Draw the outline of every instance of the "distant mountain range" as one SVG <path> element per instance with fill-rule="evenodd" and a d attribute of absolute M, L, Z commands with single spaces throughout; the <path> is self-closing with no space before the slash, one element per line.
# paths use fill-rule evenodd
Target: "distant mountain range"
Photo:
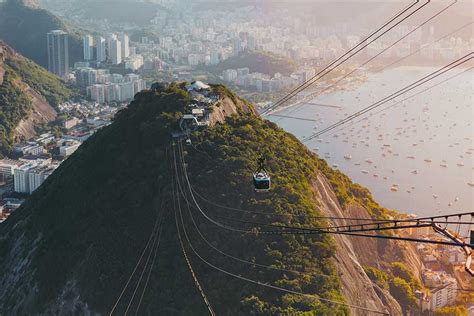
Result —
<path fill-rule="evenodd" d="M 17 51 L 26 57 L 34 61 L 38 64 L 44 67 L 48 67 L 47 50 L 47 42 L 46 37 L 48 32 L 52 30 L 61 29 L 69 32 L 69 48 L 70 64 L 72 65 L 83 58 L 82 40 L 79 34 L 78 34 L 57 17 L 46 10 L 39 8 L 37 2 L 33 0 L 8 0 L 0 5 L 0 38 Z"/>

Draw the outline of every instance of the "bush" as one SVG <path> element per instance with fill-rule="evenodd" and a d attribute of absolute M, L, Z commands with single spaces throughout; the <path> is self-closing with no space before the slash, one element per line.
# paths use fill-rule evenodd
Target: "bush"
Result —
<path fill-rule="evenodd" d="M 467 316 L 468 314 L 468 312 L 465 306 L 448 306 L 450 307 L 446 307 L 440 308 L 435 310 L 435 316 Z"/>
<path fill-rule="evenodd" d="M 370 279 L 376 283 L 377 285 L 386 290 L 389 290 L 389 281 L 390 277 L 389 274 L 385 273 L 385 272 L 373 267 L 364 267 L 364 270 Z"/>
<path fill-rule="evenodd" d="M 404 311 L 408 310 L 416 306 L 416 298 L 412 289 L 406 281 L 398 277 L 394 277 L 389 282 L 389 286 L 391 295 L 399 302 L 402 307 Z"/>

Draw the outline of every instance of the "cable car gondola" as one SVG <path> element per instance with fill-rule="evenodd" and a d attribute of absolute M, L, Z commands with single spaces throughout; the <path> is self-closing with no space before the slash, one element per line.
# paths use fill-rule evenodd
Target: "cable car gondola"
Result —
<path fill-rule="evenodd" d="M 257 160 L 258 164 L 258 168 L 254 174 L 253 173 L 253 178 L 254 188 L 256 192 L 266 192 L 270 191 L 271 187 L 271 179 L 267 171 L 266 171 L 264 163 L 265 163 L 265 158 L 262 156 Z"/>

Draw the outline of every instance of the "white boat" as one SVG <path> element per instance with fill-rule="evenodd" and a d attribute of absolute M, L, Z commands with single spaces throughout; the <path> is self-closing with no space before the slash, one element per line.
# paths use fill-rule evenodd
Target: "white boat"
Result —
<path fill-rule="evenodd" d="M 433 194 L 433 198 L 436 199 L 438 198 L 438 195 L 437 194 Z"/>
<path fill-rule="evenodd" d="M 464 163 L 462 162 L 458 163 L 457 162 L 457 166 L 462 167 L 464 166 Z"/>
<path fill-rule="evenodd" d="M 474 187 L 474 183 L 467 183 L 469 186 Z"/>
<path fill-rule="evenodd" d="M 390 190 L 394 192 L 397 192 L 398 191 L 398 187 L 392 186 Z"/>
<path fill-rule="evenodd" d="M 446 168 L 448 167 L 447 164 L 443 163 L 441 163 L 440 166 Z"/>
<path fill-rule="evenodd" d="M 374 163 L 373 162 L 372 160 L 368 159 L 365 160 L 365 161 L 370 164 Z"/>
<path fill-rule="evenodd" d="M 425 159 L 424 161 L 428 163 L 431 163 L 433 161 L 430 159 Z"/>
<path fill-rule="evenodd" d="M 345 155 L 344 158 L 348 160 L 352 159 L 352 156 L 350 155 Z"/>
<path fill-rule="evenodd" d="M 369 172 L 370 171 L 364 170 L 360 171 L 364 174 L 368 174 Z"/>

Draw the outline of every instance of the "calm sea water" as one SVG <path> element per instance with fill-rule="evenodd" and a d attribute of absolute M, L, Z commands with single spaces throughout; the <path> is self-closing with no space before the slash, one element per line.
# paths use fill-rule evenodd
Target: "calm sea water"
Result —
<path fill-rule="evenodd" d="M 307 143 L 308 147 L 316 152 L 323 158 L 357 182 L 369 188 L 375 197 L 383 206 L 405 212 L 425 216 L 474 211 L 474 187 L 468 184 L 474 182 L 474 72 L 472 69 L 428 91 L 392 107 L 378 114 L 373 114 L 358 122 L 347 125 L 345 129 L 323 135 L 320 139 Z M 340 108 L 326 107 L 309 104 L 284 110 L 278 114 L 314 119 L 318 122 L 312 122 L 272 117 L 281 127 L 301 138 L 326 127 L 351 114 L 381 99 L 432 72 L 436 68 L 420 67 L 401 67 L 380 73 L 370 75 L 366 83 L 347 91 L 339 91 L 316 98 L 312 103 L 340 106 Z M 446 74 L 430 84 L 403 95 L 398 101 L 464 70 L 457 70 Z"/>

